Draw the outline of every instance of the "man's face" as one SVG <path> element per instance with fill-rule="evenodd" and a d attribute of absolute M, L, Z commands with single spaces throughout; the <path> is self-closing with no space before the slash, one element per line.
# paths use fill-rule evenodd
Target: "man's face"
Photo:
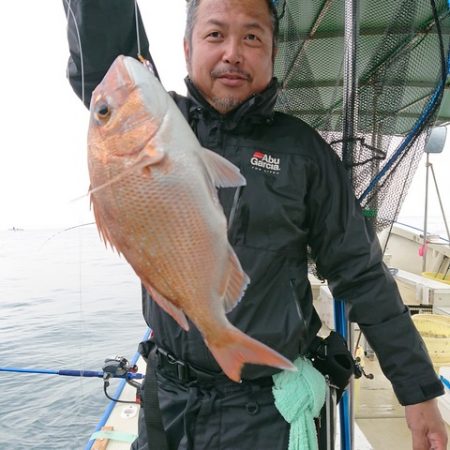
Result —
<path fill-rule="evenodd" d="M 252 95 L 265 89 L 271 80 L 273 71 L 272 55 L 273 49 L 273 32 L 270 12 L 266 0 L 202 0 L 198 9 L 192 35 L 192 42 L 184 42 L 185 55 L 190 78 L 206 99 L 216 110 L 223 114 L 229 112 Z"/>

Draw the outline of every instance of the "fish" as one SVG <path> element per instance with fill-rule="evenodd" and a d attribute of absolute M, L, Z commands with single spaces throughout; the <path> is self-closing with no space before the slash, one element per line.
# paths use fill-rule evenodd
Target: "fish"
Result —
<path fill-rule="evenodd" d="M 190 329 L 189 319 L 199 330 L 206 345 L 224 372 L 232 381 L 240 382 L 242 366 L 246 363 L 272 366 L 281 369 L 296 370 L 291 361 L 269 347 L 247 335 L 231 324 L 226 315 L 241 300 L 250 281 L 228 240 L 226 218 L 218 199 L 217 188 L 245 186 L 246 181 L 236 166 L 213 151 L 203 148 L 177 106 L 160 82 L 142 63 L 131 57 L 119 55 L 92 94 L 88 135 L 88 162 L 91 202 L 97 227 L 103 240 L 121 254 L 131 266 L 154 301 L 186 331 Z"/>

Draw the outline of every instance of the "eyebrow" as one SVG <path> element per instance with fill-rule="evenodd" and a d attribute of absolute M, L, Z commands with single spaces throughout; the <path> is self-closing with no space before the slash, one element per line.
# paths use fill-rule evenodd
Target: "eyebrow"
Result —
<path fill-rule="evenodd" d="M 250 22 L 246 24 L 243 26 L 247 29 L 258 29 L 265 32 L 265 28 L 257 22 Z M 220 21 L 221 20 L 211 18 L 205 22 L 209 25 L 215 25 L 221 27 L 225 27 L 226 29 L 227 25 L 224 22 Z"/>

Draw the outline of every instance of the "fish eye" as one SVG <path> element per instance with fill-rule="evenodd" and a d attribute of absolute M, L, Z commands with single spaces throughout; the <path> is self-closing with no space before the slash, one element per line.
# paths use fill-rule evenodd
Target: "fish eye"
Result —
<path fill-rule="evenodd" d="M 96 114 L 96 118 L 102 121 L 104 121 L 109 118 L 110 114 L 111 116 L 111 111 L 107 103 L 101 103 L 96 109 L 95 116 Z"/>

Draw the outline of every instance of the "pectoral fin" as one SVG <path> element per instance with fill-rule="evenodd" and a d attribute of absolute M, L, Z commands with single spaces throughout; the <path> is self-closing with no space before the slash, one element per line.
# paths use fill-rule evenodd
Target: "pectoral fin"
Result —
<path fill-rule="evenodd" d="M 213 184 L 217 187 L 229 187 L 246 186 L 246 180 L 237 167 L 229 161 L 212 151 L 205 148 L 202 148 L 199 154 L 212 180 Z"/>
<path fill-rule="evenodd" d="M 139 164 L 146 165 L 144 166 L 158 164 L 166 155 L 163 149 L 158 148 L 151 146 L 149 146 L 144 148 L 141 152 L 139 156 Z"/>

